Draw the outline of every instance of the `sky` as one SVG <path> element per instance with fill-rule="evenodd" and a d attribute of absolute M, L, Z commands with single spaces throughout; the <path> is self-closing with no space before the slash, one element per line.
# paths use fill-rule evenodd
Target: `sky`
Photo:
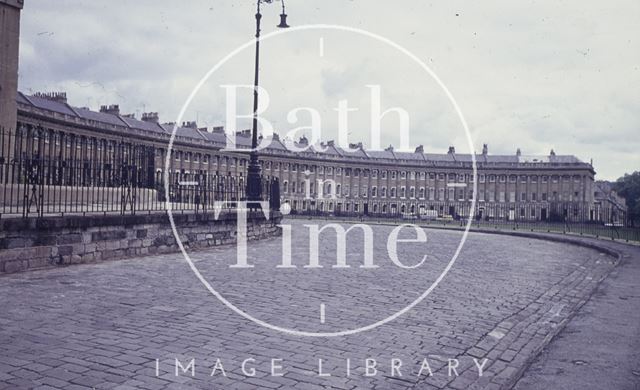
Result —
<path fill-rule="evenodd" d="M 323 28 L 290 30 L 261 42 L 261 83 L 270 99 L 263 116 L 280 135 L 295 138 L 311 131 L 298 128 L 318 123 L 322 140 L 337 139 L 341 128 L 349 141 L 373 145 L 372 84 L 381 87 L 381 112 L 397 107 L 408 115 L 409 148 L 422 144 L 426 151 L 443 153 L 453 145 L 458 153 L 480 152 L 485 142 L 492 154 L 548 155 L 551 149 L 562 155 L 574 155 L 588 163 L 592 158 L 598 179 L 613 180 L 640 167 L 640 4 L 637 0 L 459 1 L 286 0 L 290 26 L 337 25 L 366 31 L 394 43 L 398 47 L 357 32 Z M 99 109 L 100 105 L 119 104 L 122 113 L 159 112 L 162 122 L 175 122 L 187 100 L 203 77 L 228 54 L 246 44 L 246 48 L 222 65 L 202 85 L 185 111 L 182 121 L 197 121 L 200 126 L 234 125 L 238 130 L 251 127 L 247 119 L 227 123 L 230 86 L 253 84 L 254 48 L 251 43 L 255 30 L 255 1 L 219 0 L 27 0 L 22 14 L 19 89 L 24 93 L 66 91 L 70 105 Z M 398 109 L 382 117 L 380 145 L 402 148 L 400 115 Z M 263 35 L 277 30 L 281 3 L 263 4 Z M 251 112 L 251 90 L 237 87 L 237 113 L 244 114 Z M 468 124 L 468 136 L 445 88 L 449 92 Z M 346 101 L 349 110 L 342 120 L 338 110 L 341 101 Z M 402 48 L 428 67 L 432 74 L 398 48 Z"/>

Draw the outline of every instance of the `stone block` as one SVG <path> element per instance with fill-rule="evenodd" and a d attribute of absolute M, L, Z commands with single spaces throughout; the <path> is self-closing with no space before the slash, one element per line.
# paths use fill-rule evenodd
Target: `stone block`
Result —
<path fill-rule="evenodd" d="M 117 251 L 115 250 L 105 250 L 101 252 L 102 256 L 101 257 L 102 260 L 113 260 L 118 258 L 117 255 Z"/>
<path fill-rule="evenodd" d="M 35 247 L 34 250 L 35 250 L 35 254 L 34 258 L 48 258 L 52 256 L 52 247 Z"/>
<path fill-rule="evenodd" d="M 6 241 L 6 249 L 22 248 L 29 247 L 33 245 L 33 241 L 29 238 L 15 237 L 11 237 L 13 238 L 7 238 Z"/>
<path fill-rule="evenodd" d="M 134 240 L 129 240 L 126 246 L 126 248 L 137 248 L 142 247 L 142 240 L 138 239 L 132 239 Z"/>
<path fill-rule="evenodd" d="M 72 246 L 73 254 L 83 254 L 85 249 L 85 244 L 79 243 L 77 244 L 73 244 Z"/>
<path fill-rule="evenodd" d="M 126 238 L 127 234 L 127 230 L 111 230 L 109 231 L 103 231 L 92 233 L 92 242 L 101 241 L 119 240 Z"/>
<path fill-rule="evenodd" d="M 28 269 L 28 261 L 24 260 L 14 260 L 12 261 L 6 261 L 4 264 L 4 272 L 9 273 L 13 273 L 23 271 L 27 269 Z"/>
<path fill-rule="evenodd" d="M 106 250 L 116 250 L 122 247 L 120 241 L 110 241 L 106 243 Z"/>
<path fill-rule="evenodd" d="M 93 253 L 86 253 L 81 256 L 82 260 L 83 263 L 87 263 L 94 262 L 95 260 L 95 254 Z"/>
<path fill-rule="evenodd" d="M 52 246 L 57 244 L 58 237 L 55 235 L 42 234 L 38 234 L 34 236 L 33 245 L 36 246 Z"/>
<path fill-rule="evenodd" d="M 29 269 L 42 268 L 51 265 L 50 258 L 41 257 L 39 258 L 29 259 L 28 262 L 28 267 Z"/>
<path fill-rule="evenodd" d="M 87 244 L 91 243 L 92 241 L 92 234 L 89 232 L 86 231 L 82 233 L 82 243 Z"/>
<path fill-rule="evenodd" d="M 82 263 L 82 257 L 79 255 L 76 254 L 72 255 L 70 260 L 70 264 L 78 264 Z"/>
<path fill-rule="evenodd" d="M 61 256 L 70 256 L 73 252 L 73 246 L 69 245 L 65 246 L 59 246 L 58 249 L 58 255 Z"/>
<path fill-rule="evenodd" d="M 78 233 L 74 233 L 76 234 L 66 234 L 58 236 L 57 244 L 60 245 L 74 244 L 78 243 L 82 243 L 83 239 L 82 234 Z"/>

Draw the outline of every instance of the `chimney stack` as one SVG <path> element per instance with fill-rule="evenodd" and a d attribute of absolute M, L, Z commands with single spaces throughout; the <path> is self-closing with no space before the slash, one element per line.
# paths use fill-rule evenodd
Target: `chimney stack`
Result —
<path fill-rule="evenodd" d="M 185 121 L 187 122 L 183 122 L 182 127 L 187 128 L 193 129 L 197 129 L 198 127 L 196 122 L 194 121 Z"/>
<path fill-rule="evenodd" d="M 423 154 L 424 152 L 424 147 L 423 145 L 419 145 L 415 150 L 415 153 Z"/>
<path fill-rule="evenodd" d="M 521 155 L 521 150 L 519 147 L 516 152 L 516 156 L 520 157 Z"/>
<path fill-rule="evenodd" d="M 363 145 L 362 142 L 357 142 L 359 143 L 350 143 L 349 146 L 350 149 L 357 149 L 361 150 L 363 149 Z"/>
<path fill-rule="evenodd" d="M 102 105 L 100 108 L 100 112 L 114 115 L 119 115 L 120 113 L 119 105 Z"/>
<path fill-rule="evenodd" d="M 488 144 L 483 144 L 482 154 L 486 156 L 487 154 L 488 156 Z"/>
<path fill-rule="evenodd" d="M 448 150 L 448 154 L 455 154 L 456 152 L 455 153 L 455 148 L 454 146 L 450 146 Z"/>
<path fill-rule="evenodd" d="M 142 116 L 142 121 L 154 123 L 158 124 L 159 122 L 159 114 L 156 112 L 150 112 L 148 113 L 143 113 Z"/>
<path fill-rule="evenodd" d="M 67 97 L 66 92 L 51 92 L 47 93 L 37 92 L 33 96 L 37 97 L 57 102 L 62 103 L 67 103 Z"/>

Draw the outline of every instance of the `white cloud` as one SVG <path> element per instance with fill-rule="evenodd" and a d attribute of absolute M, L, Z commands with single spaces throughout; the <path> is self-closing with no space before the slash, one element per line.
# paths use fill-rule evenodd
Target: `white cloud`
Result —
<path fill-rule="evenodd" d="M 476 150 L 488 142 L 492 153 L 514 153 L 518 146 L 526 154 L 547 154 L 552 147 L 560 154 L 573 154 L 584 160 L 593 158 L 600 177 L 612 179 L 640 167 L 638 131 L 640 127 L 640 3 L 634 0 L 608 2 L 560 1 L 472 1 L 428 2 L 421 0 L 390 2 L 327 0 L 320 2 L 289 0 L 287 6 L 291 25 L 330 23 L 362 28 L 387 37 L 410 49 L 430 66 L 448 86 L 463 110 L 472 130 Z M 186 2 L 155 0 L 56 0 L 30 0 L 23 9 L 20 85 L 21 91 L 66 90 L 72 104 L 97 108 L 100 104 L 119 103 L 125 112 L 159 111 L 163 120 L 172 121 L 193 86 L 211 66 L 240 44 L 250 40 L 254 32 L 252 1 L 193 0 Z M 458 150 L 466 150 L 466 141 L 451 108 L 433 82 L 424 79 L 421 73 L 378 45 L 356 38 L 327 33 L 326 59 L 312 56 L 319 49 L 305 34 L 263 44 L 263 83 L 270 88 L 274 101 L 269 113 L 281 128 L 292 101 L 323 107 L 328 129 L 336 129 L 334 108 L 340 93 L 347 93 L 355 105 L 366 101 L 362 84 L 374 81 L 390 87 L 385 105 L 402 105 L 412 113 L 414 144 L 424 143 L 428 150 L 446 151 L 446 146 L 455 143 Z M 212 125 L 222 121 L 224 109 L 220 90 L 211 83 L 188 115 Z M 252 83 L 252 50 L 245 52 L 219 77 Z M 265 5 L 264 32 L 273 31 L 278 21 L 279 4 Z M 352 139 L 368 137 L 367 115 L 354 115 Z M 395 132 L 388 130 L 386 139 L 398 145 Z M 392 121 L 384 129 L 393 129 Z"/>

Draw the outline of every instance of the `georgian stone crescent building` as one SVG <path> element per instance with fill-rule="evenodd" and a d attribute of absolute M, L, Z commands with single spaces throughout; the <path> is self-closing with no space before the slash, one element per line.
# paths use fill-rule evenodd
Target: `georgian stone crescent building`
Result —
<path fill-rule="evenodd" d="M 471 154 L 458 154 L 452 146 L 447 154 L 428 154 L 420 146 L 412 153 L 394 151 L 391 147 L 383 151 L 366 151 L 359 145 L 352 145 L 349 152 L 330 142 L 296 153 L 275 135 L 266 149 L 260 152 L 264 176 L 279 177 L 282 199 L 295 212 L 317 212 L 338 214 L 413 215 L 447 218 L 469 216 L 475 187 L 478 218 L 534 221 L 543 220 L 576 220 L 599 221 L 612 219 L 613 213 L 605 208 L 612 203 L 594 201 L 594 167 L 572 156 L 559 156 L 552 151 L 546 156 L 527 156 L 520 153 L 505 156 L 491 155 L 486 145 L 477 158 L 478 177 L 474 183 Z M 68 105 L 65 93 L 37 94 L 30 96 L 17 92 L 20 13 L 24 0 L 0 0 L 0 127 L 6 129 L 0 145 L 2 165 L 34 155 L 55 160 L 54 164 L 75 167 L 66 171 L 75 176 L 71 182 L 107 185 L 103 174 L 127 159 L 143 171 L 148 178 L 163 172 L 173 124 L 160 124 L 157 113 L 144 113 L 140 119 L 120 114 L 118 105 L 104 106 L 98 112 Z M 199 129 L 195 123 L 186 123 L 178 129 L 170 159 L 172 175 L 188 180 L 202 176 L 221 175 L 237 177 L 241 185 L 246 175 L 248 152 L 224 152 L 228 139 L 223 129 Z M 242 132 L 235 137 L 238 147 L 247 149 L 250 144 L 249 132 Z M 150 189 L 159 187 L 152 179 L 145 184 Z"/>
<path fill-rule="evenodd" d="M 478 174 L 474 184 L 471 154 L 458 154 L 452 146 L 447 154 L 425 154 L 420 146 L 413 152 L 398 152 L 391 148 L 381 151 L 367 151 L 359 144 L 351 144 L 351 151 L 346 151 L 330 141 L 317 146 L 306 145 L 305 138 L 296 142 L 297 148 L 309 146 L 305 152 L 292 152 L 287 142 L 274 135 L 270 140 L 268 147 L 260 152 L 263 175 L 279 178 L 282 202 L 289 204 L 294 213 L 319 212 L 334 214 L 417 215 L 450 218 L 469 216 L 474 187 L 477 187 L 477 218 L 515 220 L 602 220 L 601 212 L 594 202 L 594 167 L 572 156 L 556 155 L 552 150 L 548 156 L 527 156 L 518 152 L 512 155 L 491 155 L 486 144 L 482 152 L 476 155 Z M 40 146 L 42 153 L 65 159 L 96 159 L 103 164 L 116 164 L 119 157 L 114 145 L 123 143 L 145 148 L 147 168 L 157 173 L 163 172 L 170 136 L 175 124 L 161 124 L 157 113 L 145 113 L 140 120 L 120 113 L 117 105 L 103 106 L 99 112 L 68 105 L 65 93 L 36 94 L 31 96 L 18 93 L 18 129 L 13 142 L 3 146 L 6 155 L 22 153 L 17 140 L 27 133 L 44 132 L 53 143 Z M 209 175 L 234 175 L 242 182 L 246 176 L 248 153 L 243 151 L 225 152 L 228 140 L 223 128 L 203 129 L 190 121 L 178 127 L 171 158 L 171 171 L 186 180 Z M 235 140 L 238 149 L 248 149 L 250 145 L 249 131 L 237 133 Z"/>

